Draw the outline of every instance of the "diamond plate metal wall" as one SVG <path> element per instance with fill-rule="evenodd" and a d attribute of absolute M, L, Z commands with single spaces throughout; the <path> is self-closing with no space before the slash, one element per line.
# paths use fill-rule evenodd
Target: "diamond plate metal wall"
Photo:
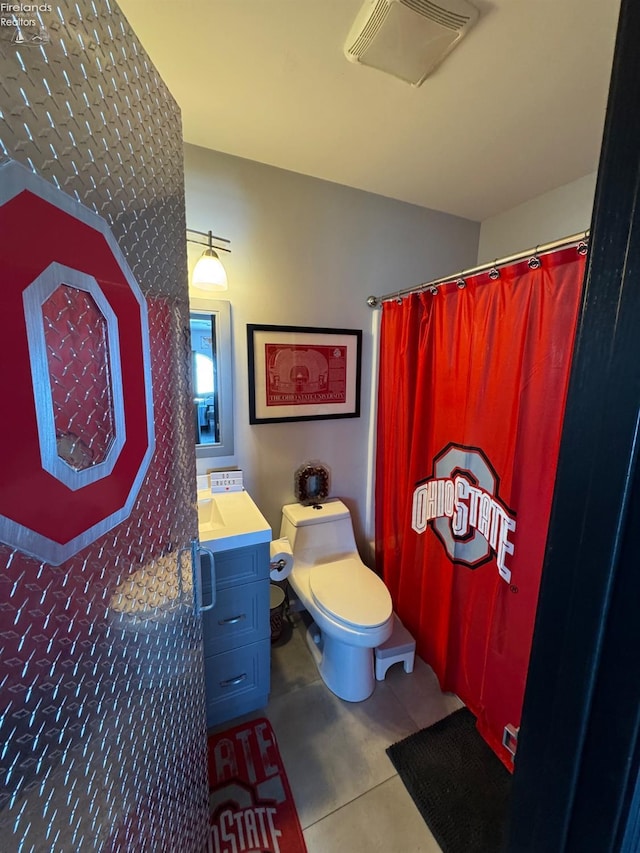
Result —
<path fill-rule="evenodd" d="M 99 214 L 108 222 L 148 302 L 156 440 L 153 460 L 129 519 L 57 568 L 0 544 L 0 844 L 2 851 L 153 851 L 187 853 L 204 848 L 207 822 L 206 748 L 200 624 L 194 613 L 188 542 L 196 535 L 195 472 L 189 382 L 189 338 L 181 123 L 178 109 L 117 6 L 109 0 L 82 0 L 40 5 L 43 11 L 21 13 L 0 27 L 0 162 L 14 158 Z M 2 417 L 20 418 L 5 399 Z M 96 412 L 104 419 L 105 402 L 95 397 Z"/>
<path fill-rule="evenodd" d="M 103 462 L 115 437 L 115 427 L 107 323 L 90 293 L 62 284 L 41 304 L 54 417 L 58 453 L 75 471 Z"/>

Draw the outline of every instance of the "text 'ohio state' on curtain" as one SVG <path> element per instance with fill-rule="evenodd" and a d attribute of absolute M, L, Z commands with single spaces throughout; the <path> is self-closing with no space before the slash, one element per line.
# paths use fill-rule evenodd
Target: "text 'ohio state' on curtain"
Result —
<path fill-rule="evenodd" d="M 396 613 L 417 640 L 417 653 L 434 669 L 443 690 L 455 692 L 478 718 L 478 730 L 507 767 L 513 769 L 512 753 L 502 745 L 505 726 L 519 726 L 549 518 L 567 386 L 585 262 L 575 245 L 542 256 L 540 268 L 531 269 L 525 260 L 500 269 L 500 279 L 492 280 L 487 271 L 468 278 L 463 288 L 455 282 L 382 305 L 376 480 L 376 563 L 391 593 Z"/>

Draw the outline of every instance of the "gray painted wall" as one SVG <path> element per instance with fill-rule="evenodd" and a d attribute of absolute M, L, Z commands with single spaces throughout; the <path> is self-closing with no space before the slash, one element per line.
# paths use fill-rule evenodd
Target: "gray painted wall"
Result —
<path fill-rule="evenodd" d="M 597 173 L 595 172 L 526 201 L 516 207 L 483 221 L 481 226 L 478 259 L 479 264 L 569 236 L 589 228 L 591 219 Z"/>
<path fill-rule="evenodd" d="M 366 306 L 366 296 L 404 288 L 476 263 L 480 224 L 463 219 L 186 144 L 185 153 L 187 227 L 213 233 L 231 240 L 232 255 L 223 257 L 228 274 L 234 339 L 236 446 L 235 457 L 199 462 L 199 471 L 235 463 L 245 471 L 245 485 L 278 536 L 282 504 L 293 501 L 293 473 L 305 461 L 316 458 L 329 466 L 332 473 L 332 495 L 342 497 L 352 510 L 364 559 L 368 559 L 366 544 L 372 534 L 371 513 L 373 426 L 372 405 L 374 358 L 377 348 L 376 330 L 380 312 Z M 248 424 L 248 399 L 246 323 L 352 328 L 363 330 L 362 413 L 359 419 L 252 425 Z"/>

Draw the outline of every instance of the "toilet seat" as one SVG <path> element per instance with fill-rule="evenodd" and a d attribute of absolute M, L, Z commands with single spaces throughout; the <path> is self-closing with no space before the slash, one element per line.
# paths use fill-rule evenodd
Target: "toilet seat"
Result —
<path fill-rule="evenodd" d="M 329 616 L 357 628 L 375 628 L 385 623 L 392 615 L 392 604 L 390 594 L 381 579 L 357 558 L 347 558 L 330 563 L 317 565 L 312 568 L 309 577 L 309 587 L 314 603 Z"/>

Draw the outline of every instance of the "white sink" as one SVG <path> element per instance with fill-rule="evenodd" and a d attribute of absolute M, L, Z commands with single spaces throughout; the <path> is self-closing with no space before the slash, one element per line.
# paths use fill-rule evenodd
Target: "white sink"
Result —
<path fill-rule="evenodd" d="M 246 491 L 234 492 L 225 492 L 213 494 L 207 490 L 198 490 L 197 497 L 199 532 L 200 542 L 213 552 L 241 547 L 271 540 L 271 529 L 253 501 Z"/>
<path fill-rule="evenodd" d="M 197 505 L 199 530 L 202 536 L 203 531 L 211 531 L 223 529 L 225 525 L 223 516 L 214 497 L 208 494 L 207 497 L 199 498 Z"/>

